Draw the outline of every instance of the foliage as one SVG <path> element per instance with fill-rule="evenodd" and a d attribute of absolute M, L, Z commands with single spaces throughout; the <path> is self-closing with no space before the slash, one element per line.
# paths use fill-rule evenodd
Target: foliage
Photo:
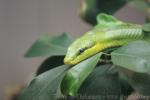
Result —
<path fill-rule="evenodd" d="M 63 60 L 63 56 L 54 56 L 47 59 L 43 63 L 38 70 L 38 76 L 35 77 L 32 81 L 30 85 L 23 91 L 22 92 L 19 97 L 19 100 L 42 100 L 40 99 L 49 100 L 50 98 L 54 98 L 50 100 L 52 100 L 57 97 L 49 94 L 57 94 L 56 90 L 60 90 L 59 84 L 60 85 L 61 84 L 61 80 L 63 79 L 61 87 L 62 88 L 62 92 L 66 94 L 76 95 L 81 94 L 86 95 L 84 94 L 89 95 L 92 97 L 96 95 L 100 95 L 99 96 L 94 98 L 99 98 L 99 100 L 104 100 L 104 98 L 107 100 L 111 97 L 106 97 L 109 95 L 113 95 L 117 96 L 111 99 L 117 100 L 116 97 L 122 95 L 129 95 L 132 91 L 131 87 L 143 94 L 146 95 L 150 93 L 149 89 L 150 79 L 149 73 L 150 69 L 149 63 L 150 57 L 149 53 L 150 49 L 150 45 L 148 42 L 142 41 L 136 41 L 115 50 L 111 53 L 112 59 L 113 64 L 104 64 L 105 65 L 102 65 L 98 63 L 98 59 L 101 55 L 94 56 L 78 64 L 73 67 L 70 66 L 70 69 L 68 69 L 68 66 L 64 65 L 63 64 L 61 60 Z M 70 74 L 70 70 L 79 71 L 78 74 L 75 72 L 76 75 L 65 78 L 64 77 L 65 73 Z M 128 89 L 127 91 L 122 90 L 122 87 L 123 89 L 125 84 L 126 85 L 125 89 L 129 88 Z M 122 78 L 119 73 L 123 73 L 124 77 L 126 78 Z M 77 81 L 72 77 L 79 77 Z M 64 41 L 62 37 L 59 42 Z M 57 67 L 57 65 L 61 65 L 61 64 L 64 66 Z M 115 65 L 119 65 L 120 66 L 115 66 L 113 65 L 114 63 Z M 93 69 L 96 66 L 96 67 L 93 71 Z M 141 80 L 145 80 L 146 81 L 141 81 Z M 76 93 L 78 90 L 78 94 Z"/>
<path fill-rule="evenodd" d="M 129 69 L 129 70 L 141 73 L 145 73 L 150 74 L 150 43 L 143 41 L 137 41 L 133 42 L 118 49 L 111 53 L 112 61 L 115 65 L 117 65 L 127 68 L 125 69 Z"/>
<path fill-rule="evenodd" d="M 40 38 L 33 44 L 25 55 L 25 57 L 29 57 L 44 56 L 50 56 L 48 57 L 60 55 L 65 55 L 68 45 L 72 43 L 73 40 L 68 34 L 64 33 L 62 34 L 61 35 L 56 37 L 52 37 L 51 35 L 47 35 Z M 65 41 L 62 41 L 63 40 Z"/>
<path fill-rule="evenodd" d="M 150 96 L 150 43 L 147 41 L 135 41 L 121 47 L 109 48 L 100 53 L 97 54 L 89 58 L 74 66 L 64 65 L 63 60 L 67 50 L 68 46 L 72 43 L 73 39 L 66 33 L 62 33 L 61 35 L 57 36 L 46 35 L 38 39 L 29 49 L 25 55 L 25 57 L 38 57 L 45 56 L 49 57 L 39 66 L 35 77 L 31 82 L 18 96 L 18 100 L 73 100 L 71 99 L 77 100 L 81 99 L 86 100 L 117 100 L 124 99 L 124 96 L 130 96 L 131 92 L 136 91 L 145 96 Z M 85 0 L 87 7 L 82 14 L 86 20 L 95 25 L 95 17 L 99 12 L 109 13 L 113 14 L 115 12 L 125 4 L 129 1 L 133 3 L 135 0 L 114 0 L 110 0 L 109 3 L 104 0 Z M 143 27 L 143 31 L 147 36 L 150 32 L 150 25 L 146 23 Z M 94 2 L 101 2 L 103 6 L 99 6 Z M 104 6 L 107 5 L 111 5 L 110 8 Z M 103 23 L 100 19 L 98 23 Z M 109 18 L 105 19 L 109 21 Z M 94 13 L 91 11 L 96 11 Z M 93 15 L 94 16 L 88 16 Z"/>
<path fill-rule="evenodd" d="M 92 71 L 95 67 L 99 60 L 101 54 L 102 53 L 98 54 L 78 64 L 71 68 L 67 73 L 62 82 L 62 89 L 61 89 L 64 94 L 75 95 L 77 94 L 78 90 L 83 82 L 86 78 Z"/>
<path fill-rule="evenodd" d="M 38 76 L 33 79 L 28 87 L 21 92 L 18 98 L 21 100 L 44 100 L 42 99 L 47 100 L 53 100 L 57 98 L 57 95 L 56 95 L 59 88 L 58 88 L 60 84 L 60 83 L 64 76 L 69 66 L 65 65 L 58 67 L 48 71 Z"/>

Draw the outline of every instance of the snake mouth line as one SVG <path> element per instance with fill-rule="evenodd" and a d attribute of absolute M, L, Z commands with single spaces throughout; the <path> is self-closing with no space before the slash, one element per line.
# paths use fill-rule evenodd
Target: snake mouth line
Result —
<path fill-rule="evenodd" d="M 64 60 L 64 63 L 69 65 L 73 65 L 77 64 L 82 61 L 92 56 L 97 53 L 102 52 L 102 51 L 107 49 L 110 48 L 114 47 L 121 46 L 128 43 L 129 42 L 134 40 L 128 39 L 124 39 L 126 40 L 115 40 L 111 42 L 98 43 L 91 48 L 87 50 L 80 55 L 74 58 L 70 57 L 68 57 L 66 56 Z"/>
<path fill-rule="evenodd" d="M 99 44 L 98 42 L 97 44 L 87 50 L 82 53 L 82 55 L 80 55 L 74 58 L 69 57 L 65 57 L 64 62 L 65 64 L 74 65 L 82 61 L 87 59 L 87 58 L 92 56 L 100 51 L 102 51 L 100 50 L 105 48 L 103 48 L 104 46 Z"/>

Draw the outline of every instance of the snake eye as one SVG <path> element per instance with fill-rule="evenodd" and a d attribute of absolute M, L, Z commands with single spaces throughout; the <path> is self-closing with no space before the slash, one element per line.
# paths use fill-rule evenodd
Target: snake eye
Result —
<path fill-rule="evenodd" d="M 87 49 L 89 48 L 86 47 L 84 48 L 80 48 L 79 50 L 79 54 L 81 54 Z"/>
<path fill-rule="evenodd" d="M 80 54 L 84 52 L 85 50 L 86 49 L 82 48 L 78 50 L 80 51 L 79 52 Z"/>
<path fill-rule="evenodd" d="M 90 48 L 95 44 L 91 43 L 89 44 L 88 45 L 88 46 L 81 48 L 78 50 L 78 54 L 76 55 L 79 55 L 83 53 L 84 52 L 86 52 L 84 51 Z"/>

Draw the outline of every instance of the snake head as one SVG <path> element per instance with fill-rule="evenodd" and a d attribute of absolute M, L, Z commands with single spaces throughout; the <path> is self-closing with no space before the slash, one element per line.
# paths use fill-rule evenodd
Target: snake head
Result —
<path fill-rule="evenodd" d="M 99 52 L 99 51 L 104 49 L 105 45 L 104 47 L 104 43 L 97 41 L 99 40 L 103 41 L 103 31 L 102 33 L 100 32 L 99 31 L 97 35 L 96 32 L 97 34 L 97 30 L 91 30 L 93 31 L 89 31 L 85 34 L 79 38 L 74 41 L 69 47 L 67 51 L 66 55 L 64 59 L 64 62 L 65 64 L 74 65 L 94 55 Z"/>
<path fill-rule="evenodd" d="M 88 58 L 89 52 L 87 52 L 94 44 L 95 43 L 91 40 L 81 38 L 79 39 L 78 39 L 70 45 L 67 51 L 64 61 L 65 64 L 73 65 L 80 62 L 81 61 L 87 58 Z"/>

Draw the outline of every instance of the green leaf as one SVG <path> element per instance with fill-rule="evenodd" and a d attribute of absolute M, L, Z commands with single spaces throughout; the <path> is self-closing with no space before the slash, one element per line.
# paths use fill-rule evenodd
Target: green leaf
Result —
<path fill-rule="evenodd" d="M 38 39 L 30 48 L 25 55 L 25 57 L 31 57 L 46 56 L 52 56 L 65 55 L 67 50 L 67 47 L 71 44 L 73 40 L 70 36 L 65 33 L 64 33 L 59 36 L 55 37 L 49 36 L 51 35 L 44 36 Z"/>
<path fill-rule="evenodd" d="M 92 100 L 93 96 L 95 98 L 94 100 L 120 100 L 121 93 L 121 89 L 119 80 L 117 71 L 112 68 L 112 65 L 108 64 L 104 65 L 101 65 L 95 68 L 93 72 L 89 75 L 87 79 L 85 80 L 80 89 L 79 94 L 84 95 L 85 95 L 85 99 L 83 100 L 89 100 L 89 99 Z M 91 99 L 90 98 L 88 99 L 89 98 L 87 97 L 91 97 Z"/>
<path fill-rule="evenodd" d="M 127 80 L 126 77 L 127 76 L 123 76 L 125 75 L 121 73 L 119 69 L 118 74 L 119 72 L 119 79 L 121 87 L 121 94 L 124 96 L 129 96 L 133 91 L 134 93 L 134 90 Z"/>
<path fill-rule="evenodd" d="M 63 80 L 61 85 L 61 89 L 64 94 L 67 94 L 72 96 L 77 95 L 78 90 L 82 84 L 83 82 L 93 70 L 98 62 L 100 57 L 101 53 L 98 54 L 78 64 L 74 66 L 68 71 Z"/>
<path fill-rule="evenodd" d="M 48 41 L 52 44 L 57 45 L 61 47 L 63 47 L 67 49 L 67 48 L 73 41 L 73 39 L 70 35 L 66 33 L 62 33 L 60 36 L 54 37 Z"/>
<path fill-rule="evenodd" d="M 149 43 L 145 41 L 136 41 L 129 43 L 129 44 L 122 47 L 116 50 L 111 53 L 112 61 L 115 65 L 118 65 L 130 70 L 137 72 L 144 73 L 149 73 L 150 75 L 150 43 Z"/>
<path fill-rule="evenodd" d="M 135 90 L 139 93 L 143 95 L 148 96 L 150 95 L 150 75 L 141 73 L 134 72 L 130 70 L 128 70 L 124 68 L 120 67 L 119 70 L 125 77 L 126 79 Z"/>
<path fill-rule="evenodd" d="M 30 85 L 21 92 L 18 98 L 18 100 L 56 100 L 57 92 L 59 86 L 66 72 L 69 67 L 70 66 L 64 65 L 59 67 L 58 67 L 48 71 L 36 77 L 31 81 Z"/>
<path fill-rule="evenodd" d="M 47 58 L 39 67 L 36 73 L 36 75 L 38 75 L 44 72 L 56 67 L 64 64 L 63 60 L 64 58 L 64 56 L 54 56 Z"/>

